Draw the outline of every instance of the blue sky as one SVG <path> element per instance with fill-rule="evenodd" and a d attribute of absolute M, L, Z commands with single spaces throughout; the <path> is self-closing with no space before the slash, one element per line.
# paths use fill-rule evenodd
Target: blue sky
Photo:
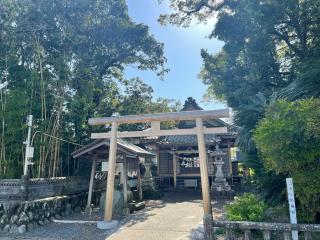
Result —
<path fill-rule="evenodd" d="M 158 4 L 156 0 L 127 0 L 129 10 L 129 14 L 135 22 L 143 23 L 150 27 L 150 31 L 158 41 L 164 43 L 164 49 L 165 55 L 168 61 L 167 66 L 170 70 L 162 82 L 152 71 L 140 71 L 132 67 L 126 68 L 125 76 L 129 78 L 138 76 L 154 88 L 154 98 L 161 97 L 180 100 L 182 103 L 190 96 L 194 97 L 201 106 L 205 109 L 215 109 L 225 107 L 222 103 L 215 101 L 207 103 L 202 102 L 206 87 L 197 76 L 200 71 L 202 64 L 200 53 L 201 48 L 207 49 L 212 53 L 218 52 L 224 44 L 220 41 L 206 38 L 213 28 L 214 20 L 210 23 L 206 25 L 202 24 L 193 24 L 190 28 L 185 28 L 173 26 L 161 26 L 157 21 L 159 14 L 170 11 L 166 3 Z"/>

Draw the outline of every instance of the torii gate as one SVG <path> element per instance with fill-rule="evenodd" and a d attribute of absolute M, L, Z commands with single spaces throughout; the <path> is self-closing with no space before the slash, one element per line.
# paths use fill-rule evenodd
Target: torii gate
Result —
<path fill-rule="evenodd" d="M 116 159 L 117 145 L 117 138 L 145 137 L 150 136 L 190 135 L 197 135 L 198 146 L 200 165 L 201 182 L 203 202 L 204 218 L 203 216 L 205 235 L 206 239 L 213 239 L 213 221 L 211 201 L 207 163 L 207 158 L 204 134 L 208 134 L 227 133 L 227 128 L 225 127 L 207 128 L 203 126 L 203 119 L 213 119 L 229 117 L 229 109 L 221 109 L 219 110 L 211 110 L 207 111 L 203 110 L 150 114 L 106 117 L 102 118 L 92 118 L 88 120 L 89 125 L 104 125 L 111 124 L 111 131 L 106 133 L 91 133 L 91 139 L 97 139 L 101 138 L 106 139 L 110 138 L 109 161 L 109 170 L 107 180 L 106 197 L 104 221 L 108 222 L 112 221 L 113 196 L 114 190 L 114 175 Z M 178 121 L 181 120 L 192 120 L 196 122 L 196 127 L 191 129 L 176 129 L 164 130 L 160 129 L 160 122 L 165 121 Z M 126 123 L 142 123 L 144 122 L 151 122 L 151 129 L 148 131 L 118 131 L 118 125 Z"/>

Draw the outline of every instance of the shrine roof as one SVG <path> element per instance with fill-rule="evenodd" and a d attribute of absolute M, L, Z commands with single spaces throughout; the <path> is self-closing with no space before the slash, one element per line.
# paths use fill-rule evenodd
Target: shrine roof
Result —
<path fill-rule="evenodd" d="M 71 153 L 71 154 L 74 158 L 79 157 L 94 151 L 101 152 L 99 151 L 105 152 L 107 147 L 110 147 L 110 143 L 109 139 L 98 139 L 82 147 Z M 122 153 L 128 154 L 132 156 L 154 156 L 154 154 L 142 148 L 122 139 L 117 139 L 117 152 Z"/>
<path fill-rule="evenodd" d="M 158 142 L 158 144 L 165 145 L 197 145 L 197 136 L 195 135 L 183 135 L 181 136 L 171 136 L 161 137 Z M 220 141 L 224 138 L 235 139 L 237 136 L 233 134 L 206 134 L 205 137 L 205 143 L 209 145 L 214 144 L 218 141 Z"/>

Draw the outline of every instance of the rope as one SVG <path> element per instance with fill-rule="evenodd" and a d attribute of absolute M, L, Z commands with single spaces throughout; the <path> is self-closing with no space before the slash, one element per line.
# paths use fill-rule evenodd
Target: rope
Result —
<path fill-rule="evenodd" d="M 78 146 L 81 146 L 79 147 L 85 146 L 77 143 L 71 142 L 67 140 L 60 138 L 44 133 L 40 131 L 36 131 L 33 135 L 31 142 L 32 144 L 35 137 L 35 135 L 39 133 L 46 136 L 56 139 L 57 139 L 64 142 Z"/>

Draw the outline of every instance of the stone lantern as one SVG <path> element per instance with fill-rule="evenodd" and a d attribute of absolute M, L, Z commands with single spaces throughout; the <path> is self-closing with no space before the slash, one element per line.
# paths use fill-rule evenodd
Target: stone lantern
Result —
<path fill-rule="evenodd" d="M 154 190 L 155 188 L 152 174 L 151 170 L 152 164 L 152 159 L 150 158 L 146 158 L 144 164 L 145 168 L 145 172 L 142 178 L 142 187 L 144 191 L 149 190 Z"/>
<path fill-rule="evenodd" d="M 222 168 L 224 164 L 223 160 L 223 156 L 227 155 L 228 154 L 219 149 L 219 144 L 217 143 L 214 151 L 208 151 L 209 155 L 213 158 L 214 158 L 214 163 L 213 163 L 216 169 L 215 177 L 212 183 L 211 189 L 213 192 L 215 197 L 216 196 L 231 196 L 233 195 L 233 191 L 232 191 L 230 186 L 226 180 L 226 179 L 223 173 Z"/>

